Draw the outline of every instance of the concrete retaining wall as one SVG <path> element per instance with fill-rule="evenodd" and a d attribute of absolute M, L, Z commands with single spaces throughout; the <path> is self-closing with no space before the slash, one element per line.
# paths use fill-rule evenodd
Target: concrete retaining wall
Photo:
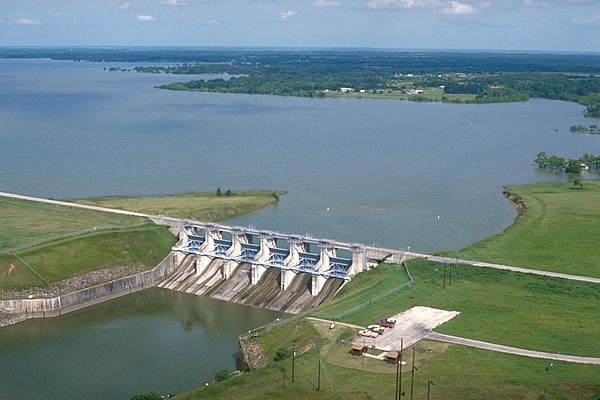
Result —
<path fill-rule="evenodd" d="M 169 253 L 154 269 L 74 292 L 52 298 L 40 299 L 0 300 L 0 308 L 12 314 L 17 314 L 31 318 L 53 317 L 68 312 L 79 309 L 111 299 L 155 286 L 175 269 L 174 253 Z"/>

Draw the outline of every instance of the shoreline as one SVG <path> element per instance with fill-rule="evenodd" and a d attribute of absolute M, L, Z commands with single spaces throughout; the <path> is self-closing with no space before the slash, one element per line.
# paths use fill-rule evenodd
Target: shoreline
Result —
<path fill-rule="evenodd" d="M 0 300 L 0 328 L 18 323 L 31 318 L 45 318 L 59 316 L 65 313 L 81 309 L 86 307 L 149 288 L 154 287 L 167 276 L 175 270 L 175 254 L 171 251 L 155 268 L 82 289 L 73 291 L 53 297 L 4 300 Z"/>
<path fill-rule="evenodd" d="M 142 277 L 161 268 L 166 259 L 174 254 L 170 251 L 158 264 L 151 268 L 145 270 L 138 266 L 117 266 L 113 268 L 103 268 L 69 278 L 56 283 L 51 289 L 32 287 L 24 290 L 14 291 L 0 291 L 0 328 L 18 323 L 30 318 L 55 316 L 104 301 L 158 284 L 160 280 L 154 281 L 149 286 L 149 280 Z M 169 227 L 172 233 L 177 236 L 182 220 L 163 215 L 155 215 L 151 214 L 79 203 L 72 201 L 65 201 L 42 198 L 6 192 L 0 192 L 0 196 L 3 197 L 82 209 L 140 217 L 148 219 L 150 223 Z M 255 206 L 238 215 L 250 213 L 278 202 L 280 196 L 285 195 L 287 191 L 259 191 L 255 193 L 268 193 L 273 199 L 261 206 Z M 90 293 L 90 298 L 73 306 L 69 305 L 64 306 L 65 302 L 62 298 L 77 297 L 78 293 Z M 126 290 L 111 289 L 106 294 L 91 295 L 91 293 L 109 285 L 117 286 L 127 281 Z M 178 195 L 166 195 L 173 197 L 179 196 L 202 195 L 202 193 L 190 193 Z M 130 281 L 141 281 L 141 289 L 137 289 Z M 227 215 L 228 219 L 237 215 Z M 255 192 L 242 192 L 246 194 Z M 26 297 L 33 295 L 30 299 Z"/>

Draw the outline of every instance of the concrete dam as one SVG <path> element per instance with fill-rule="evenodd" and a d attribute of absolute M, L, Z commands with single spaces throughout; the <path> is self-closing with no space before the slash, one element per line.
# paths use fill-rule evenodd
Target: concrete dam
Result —
<path fill-rule="evenodd" d="M 307 310 L 331 299 L 343 285 L 358 273 L 367 270 L 367 248 L 361 245 L 274 232 L 209 223 L 184 221 L 180 227 L 179 241 L 172 249 L 176 266 L 176 270 L 157 286 L 207 297 L 291 313 L 297 313 Z"/>

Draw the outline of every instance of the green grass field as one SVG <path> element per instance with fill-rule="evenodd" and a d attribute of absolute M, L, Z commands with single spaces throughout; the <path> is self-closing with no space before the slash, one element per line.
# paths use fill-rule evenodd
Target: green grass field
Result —
<path fill-rule="evenodd" d="M 259 339 L 264 345 L 271 363 L 268 367 L 233 377 L 225 381 L 207 386 L 176 396 L 177 400 L 235 398 L 244 399 L 394 399 L 396 366 L 372 358 L 350 355 L 348 340 L 355 334 L 352 330 L 343 328 L 330 331 L 327 324 L 303 320 L 263 334 Z M 595 399 L 600 392 L 600 367 L 556 362 L 549 368 L 549 361 L 501 354 L 459 346 L 450 346 L 440 343 L 422 341 L 416 345 L 415 358 L 414 399 L 425 399 L 427 395 L 427 382 L 429 369 L 433 384 L 430 399 L 462 400 L 467 399 L 513 399 L 540 400 Z M 290 348 L 292 342 L 296 343 L 298 353 L 294 368 L 294 382 L 291 382 L 292 368 L 292 358 L 278 362 L 274 361 L 274 349 L 285 347 Z M 406 399 L 410 398 L 412 347 L 405 351 L 405 364 L 402 373 L 402 390 Z M 320 390 L 316 390 L 318 386 L 319 359 L 321 359 L 321 371 Z M 427 348 L 432 348 L 430 363 Z"/>
<path fill-rule="evenodd" d="M 341 317 L 342 321 L 365 325 L 417 305 L 460 311 L 460 316 L 437 328 L 437 332 L 528 349 L 600 358 L 600 320 L 599 316 L 600 285 L 462 265 L 452 267 L 416 259 L 408 263 L 415 285 L 380 297 L 382 293 L 407 281 L 407 276 L 399 266 L 383 264 L 366 274 L 359 274 L 330 303 L 313 310 L 320 316 L 339 315 L 346 310 L 357 309 Z M 355 334 L 354 330 L 337 328 L 329 332 L 327 325 L 302 320 L 265 332 L 258 338 L 271 361 L 270 366 L 176 397 L 182 399 L 215 399 L 225 397 L 251 399 L 368 399 L 394 398 L 394 367 L 369 358 L 350 356 L 347 343 Z M 507 188 L 528 206 L 512 226 L 500 234 L 470 246 L 456 255 L 460 257 L 584 275 L 600 276 L 600 253 L 596 250 L 600 234 L 600 182 L 586 181 L 583 190 L 573 189 L 571 184 L 547 184 Z M 545 400 L 580 399 L 597 400 L 600 396 L 600 367 L 552 361 L 516 356 L 455 345 L 423 341 L 416 345 L 415 399 L 425 399 L 427 392 L 427 372 L 431 364 L 432 399 L 518 399 Z M 276 363 L 273 359 L 276 349 L 290 346 L 292 342 L 298 343 L 295 382 L 290 382 L 291 360 Z M 406 399 L 410 394 L 410 366 L 405 366 L 402 381 Z M 318 358 L 322 359 L 321 391 L 316 391 Z M 452 268 L 452 283 L 443 287 L 445 269 L 448 277 Z M 428 348 L 432 348 L 430 365 Z"/>
<path fill-rule="evenodd" d="M 569 183 L 552 183 L 506 188 L 508 192 L 519 197 L 526 207 L 513 224 L 500 234 L 483 240 L 465 248 L 458 253 L 458 257 L 518 266 L 529 268 L 595 277 L 600 277 L 600 251 L 598 251 L 598 241 L 600 237 L 600 181 L 584 181 L 584 189 L 575 188 Z"/>
<path fill-rule="evenodd" d="M 343 287 L 337 295 L 329 302 L 320 306 L 318 312 L 320 316 L 330 319 L 334 319 L 339 314 L 368 303 L 375 297 L 386 293 L 400 286 L 409 282 L 409 278 L 402 266 L 381 265 L 381 268 L 376 268 L 364 274 L 358 274 L 353 280 L 351 285 Z M 358 310 L 352 316 L 362 313 L 364 311 Z M 382 314 L 379 318 L 388 317 Z M 370 320 L 372 314 L 368 314 Z"/>
<path fill-rule="evenodd" d="M 36 275 L 13 254 L 0 254 L 0 291 L 24 290 L 33 287 L 45 287 L 45 281 L 52 285 L 60 281 L 100 269 L 126 266 L 136 271 L 152 269 L 168 254 L 176 239 L 165 227 L 149 225 L 137 228 L 98 232 L 50 242 L 15 253 L 40 275 L 44 280 L 39 279 Z"/>
<path fill-rule="evenodd" d="M 36 287 L 44 287 L 47 282 L 52 285 L 60 281 L 100 269 L 126 266 L 134 270 L 145 270 L 153 268 L 167 255 L 176 239 L 166 228 L 157 226 L 145 218 L 129 216 L 9 198 L 0 196 L 0 291 L 16 291 Z M 230 196 L 224 195 L 191 193 L 182 195 L 151 197 L 109 197 L 76 201 L 80 203 L 152 214 L 162 214 L 183 218 L 195 218 L 203 220 L 219 220 L 249 212 L 276 203 L 282 192 L 266 192 L 234 193 Z M 31 267 L 26 266 L 16 255 Z"/>
<path fill-rule="evenodd" d="M 423 305 L 461 311 L 461 315 L 435 330 L 440 332 L 526 348 L 599 357 L 600 321 L 595 317 L 600 296 L 600 286 L 461 265 L 454 267 L 452 283 L 443 289 L 443 265 L 414 259 L 409 265 L 415 286 L 389 295 L 341 319 L 348 322 L 366 325 L 383 316 L 391 315 L 416 305 Z M 269 331 L 252 340 L 260 341 L 270 365 L 176 397 L 183 400 L 231 398 L 254 399 L 366 399 L 394 399 L 395 381 L 395 367 L 377 359 L 349 355 L 349 341 L 356 334 L 356 330 L 340 327 L 330 331 L 327 324 L 298 319 Z M 600 367 L 552 361 L 516 356 L 422 340 L 416 346 L 416 375 L 414 383 L 415 399 L 426 399 L 428 369 L 431 364 L 432 399 L 527 399 L 564 400 L 573 398 L 595 400 L 600 393 Z M 359 275 L 340 292 L 340 305 L 354 297 L 377 296 L 382 287 L 404 281 L 403 269 L 396 265 L 382 264 L 371 272 Z M 291 360 L 274 362 L 276 350 L 289 347 L 296 342 L 295 383 L 291 382 Z M 402 383 L 406 398 L 410 397 L 410 376 L 412 351 L 411 347 L 406 352 Z M 316 390 L 319 357 L 322 361 L 321 391 Z M 317 308 L 316 312 L 337 309 L 336 305 L 328 304 Z M 430 365 L 428 348 L 432 348 Z"/>
<path fill-rule="evenodd" d="M 24 200 L 14 199 L 0 196 L 0 253 L 39 244 L 90 232 L 96 229 L 113 229 L 138 225 L 150 222 L 144 218 L 80 209 L 66 206 L 60 206 Z"/>
<path fill-rule="evenodd" d="M 224 193 L 219 197 L 214 193 L 192 193 L 176 195 L 145 197 L 107 197 L 79 200 L 73 201 L 78 203 L 156 215 L 162 214 L 172 217 L 194 219 L 205 221 L 217 221 L 222 220 L 257 210 L 277 202 L 279 196 L 284 195 L 286 192 L 276 191 L 263 191 L 259 192 L 236 192 L 227 197 Z"/>
<path fill-rule="evenodd" d="M 99 269 L 120 266 L 127 266 L 134 267 L 139 270 L 145 270 L 153 268 L 168 254 L 176 239 L 165 227 L 149 226 L 137 229 L 106 232 L 87 235 L 64 241 L 56 242 L 20 253 L 20 257 L 30 265 L 45 279 L 52 284 L 58 281 Z"/>
<path fill-rule="evenodd" d="M 600 335 L 600 319 L 592 316 L 598 316 L 598 305 L 600 301 L 600 285 L 535 276 L 463 265 L 453 266 L 452 284 L 443 289 L 444 266 L 416 258 L 408 263 L 415 282 L 412 288 L 403 289 L 342 318 L 343 321 L 365 326 L 382 317 L 392 315 L 417 305 L 421 305 L 462 312 L 459 316 L 435 330 L 439 332 L 511 346 L 535 350 L 596 357 L 600 357 L 598 342 Z M 374 286 L 366 292 L 360 288 L 360 294 L 375 296 L 380 293 L 378 286 Z M 381 264 L 382 271 L 397 271 L 399 266 Z M 352 285 L 346 287 L 352 296 Z M 328 303 L 322 308 L 327 311 Z"/>

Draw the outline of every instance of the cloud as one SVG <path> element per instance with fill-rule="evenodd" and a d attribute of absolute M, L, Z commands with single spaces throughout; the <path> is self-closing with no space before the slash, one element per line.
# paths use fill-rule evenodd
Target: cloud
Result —
<path fill-rule="evenodd" d="M 371 9 L 395 9 L 405 7 L 410 7 L 409 3 L 413 2 L 409 0 L 369 0 L 366 4 L 366 8 Z"/>
<path fill-rule="evenodd" d="M 405 8 L 403 9 L 414 8 L 438 8 L 442 7 L 444 3 L 439 0 L 368 0 L 365 5 L 367 9 L 398 9 Z"/>
<path fill-rule="evenodd" d="M 600 14 L 593 14 L 590 18 L 582 19 L 574 19 L 576 18 L 571 19 L 571 25 L 579 26 L 583 27 L 588 26 L 593 26 L 600 25 Z"/>
<path fill-rule="evenodd" d="M 333 0 L 313 0 L 311 4 L 313 6 L 311 7 L 320 8 L 330 8 L 339 7 L 340 5 L 341 4 L 337 1 Z"/>
<path fill-rule="evenodd" d="M 559 6 L 567 6 L 567 7 L 575 5 L 575 6 L 596 5 L 600 5 L 600 0 L 547 0 L 542 2 L 540 0 L 541 4 L 544 4 L 549 7 L 553 5 Z M 538 2 L 531 0 L 521 0 L 528 6 L 531 6 L 532 3 L 534 8 Z"/>
<path fill-rule="evenodd" d="M 138 15 L 137 17 L 137 21 L 147 22 L 151 21 L 155 21 L 156 19 L 155 17 L 148 15 Z"/>
<path fill-rule="evenodd" d="M 118 6 L 121 10 L 125 11 L 129 9 L 131 5 L 131 3 L 127 2 L 124 3 Z"/>
<path fill-rule="evenodd" d="M 208 26 L 220 26 L 225 25 L 222 22 L 215 19 L 211 19 L 206 22 Z"/>
<path fill-rule="evenodd" d="M 465 15 L 470 15 L 474 14 L 478 12 L 478 10 L 470 4 L 465 3 L 461 3 L 457 1 L 450 1 L 448 7 L 440 9 L 440 12 L 447 15 L 452 15 L 456 16 Z"/>
<path fill-rule="evenodd" d="M 530 8 L 538 8 L 545 9 L 549 8 L 549 7 L 548 3 L 544 2 L 539 2 L 532 0 L 522 0 L 525 5 Z"/>
<path fill-rule="evenodd" d="M 40 21 L 27 18 L 20 18 L 16 20 L 15 19 L 15 23 L 18 25 L 25 26 L 35 26 L 39 25 L 39 22 Z"/>
<path fill-rule="evenodd" d="M 160 4 L 170 6 L 177 7 L 184 6 L 188 5 L 187 0 L 160 0 Z"/>
<path fill-rule="evenodd" d="M 283 21 L 287 21 L 291 18 L 296 15 L 296 11 L 290 11 L 280 13 L 279 19 Z"/>

